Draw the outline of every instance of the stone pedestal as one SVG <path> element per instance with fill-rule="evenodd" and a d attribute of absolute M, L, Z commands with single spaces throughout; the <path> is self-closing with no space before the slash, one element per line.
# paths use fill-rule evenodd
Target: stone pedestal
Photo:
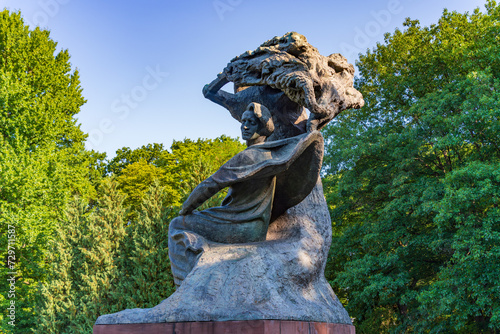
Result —
<path fill-rule="evenodd" d="M 241 334 L 327 334 L 355 334 L 355 329 L 353 325 L 316 322 L 290 321 L 275 320 L 250 320 L 246 321 L 196 322 L 166 323 L 138 324 L 94 325 L 93 334 Z"/>

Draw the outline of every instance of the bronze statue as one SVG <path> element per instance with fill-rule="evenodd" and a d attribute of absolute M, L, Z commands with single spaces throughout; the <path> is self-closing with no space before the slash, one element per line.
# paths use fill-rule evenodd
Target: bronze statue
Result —
<path fill-rule="evenodd" d="M 353 88 L 354 68 L 339 53 L 325 57 L 309 44 L 304 36 L 293 32 L 267 41 L 254 51 L 248 51 L 232 60 L 217 78 L 203 88 L 204 96 L 227 109 L 234 118 L 242 123 L 242 136 L 247 142 L 248 147 L 231 159 L 209 178 L 196 187 L 184 204 L 179 216 L 170 222 L 169 237 L 169 250 L 173 271 L 178 288 L 174 294 L 153 308 L 128 310 L 99 317 L 97 324 L 185 322 L 273 319 L 351 324 L 351 320 L 324 277 L 324 271 L 331 241 L 331 222 L 319 175 L 323 154 L 323 138 L 318 131 L 344 109 L 361 107 L 364 103 L 361 94 Z M 228 194 L 220 206 L 200 211 L 194 210 L 206 200 L 225 187 L 229 187 Z M 226 92 L 220 89 L 230 81 L 236 85 L 234 94 Z"/>

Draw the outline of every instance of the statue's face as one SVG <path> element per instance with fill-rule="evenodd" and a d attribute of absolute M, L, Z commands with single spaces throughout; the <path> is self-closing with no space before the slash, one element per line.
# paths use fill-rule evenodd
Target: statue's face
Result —
<path fill-rule="evenodd" d="M 259 133 L 262 127 L 262 125 L 258 119 L 252 111 L 245 111 L 242 116 L 242 126 L 241 124 L 242 138 L 245 140 L 249 140 L 258 138 L 260 135 Z"/>

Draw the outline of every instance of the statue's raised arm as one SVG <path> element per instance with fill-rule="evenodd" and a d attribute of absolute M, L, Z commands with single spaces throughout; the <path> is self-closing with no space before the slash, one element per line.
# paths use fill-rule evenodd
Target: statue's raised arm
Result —
<path fill-rule="evenodd" d="M 223 73 L 219 73 L 216 78 L 210 83 L 204 86 L 202 92 L 204 97 L 217 104 L 227 109 L 236 120 L 240 122 L 244 108 L 242 108 L 241 101 L 233 94 L 232 94 L 220 89 L 229 82 Z"/>
<path fill-rule="evenodd" d="M 232 81 L 239 92 L 229 98 L 231 106 L 222 104 L 215 100 L 228 96 L 226 92 L 220 92 L 220 98 L 213 100 L 211 95 L 206 97 L 224 106 L 233 114 L 232 107 L 234 101 L 242 101 L 246 105 L 251 102 L 259 102 L 269 108 L 275 117 L 279 127 L 289 127 L 301 121 L 297 112 L 303 106 L 310 111 L 307 127 L 308 131 L 319 130 L 343 110 L 362 107 L 364 103 L 362 96 L 353 86 L 354 68 L 341 54 L 332 54 L 327 57 L 320 55 L 318 50 L 309 44 L 304 36 L 292 31 L 281 37 L 276 37 L 264 43 L 254 51 L 248 51 L 231 60 L 219 76 L 216 86 L 220 89 L 227 82 Z M 260 101 L 255 99 L 255 93 L 262 95 Z M 276 96 L 267 96 L 273 89 Z M 279 92 L 285 95 L 288 99 L 279 96 Z M 284 104 L 288 105 L 286 109 L 281 108 Z M 247 87 L 256 87 L 251 90 Z"/>

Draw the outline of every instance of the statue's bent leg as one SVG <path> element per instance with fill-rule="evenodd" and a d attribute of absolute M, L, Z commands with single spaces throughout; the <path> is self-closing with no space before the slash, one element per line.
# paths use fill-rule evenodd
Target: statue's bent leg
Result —
<path fill-rule="evenodd" d="M 241 223 L 218 221 L 213 221 L 206 218 L 202 214 L 198 213 L 176 217 L 170 222 L 169 229 L 168 244 L 170 261 L 175 284 L 179 286 L 194 267 L 207 241 L 222 243 L 244 243 L 261 241 L 265 240 L 268 225 L 260 220 Z"/>
<path fill-rule="evenodd" d="M 187 234 L 183 225 L 184 216 L 179 216 L 172 220 L 169 225 L 168 244 L 168 249 L 172 272 L 175 285 L 179 286 L 192 269 L 196 263 L 198 256 L 202 251 L 201 246 L 199 249 L 194 245 L 196 244 L 195 240 L 196 236 Z"/>

